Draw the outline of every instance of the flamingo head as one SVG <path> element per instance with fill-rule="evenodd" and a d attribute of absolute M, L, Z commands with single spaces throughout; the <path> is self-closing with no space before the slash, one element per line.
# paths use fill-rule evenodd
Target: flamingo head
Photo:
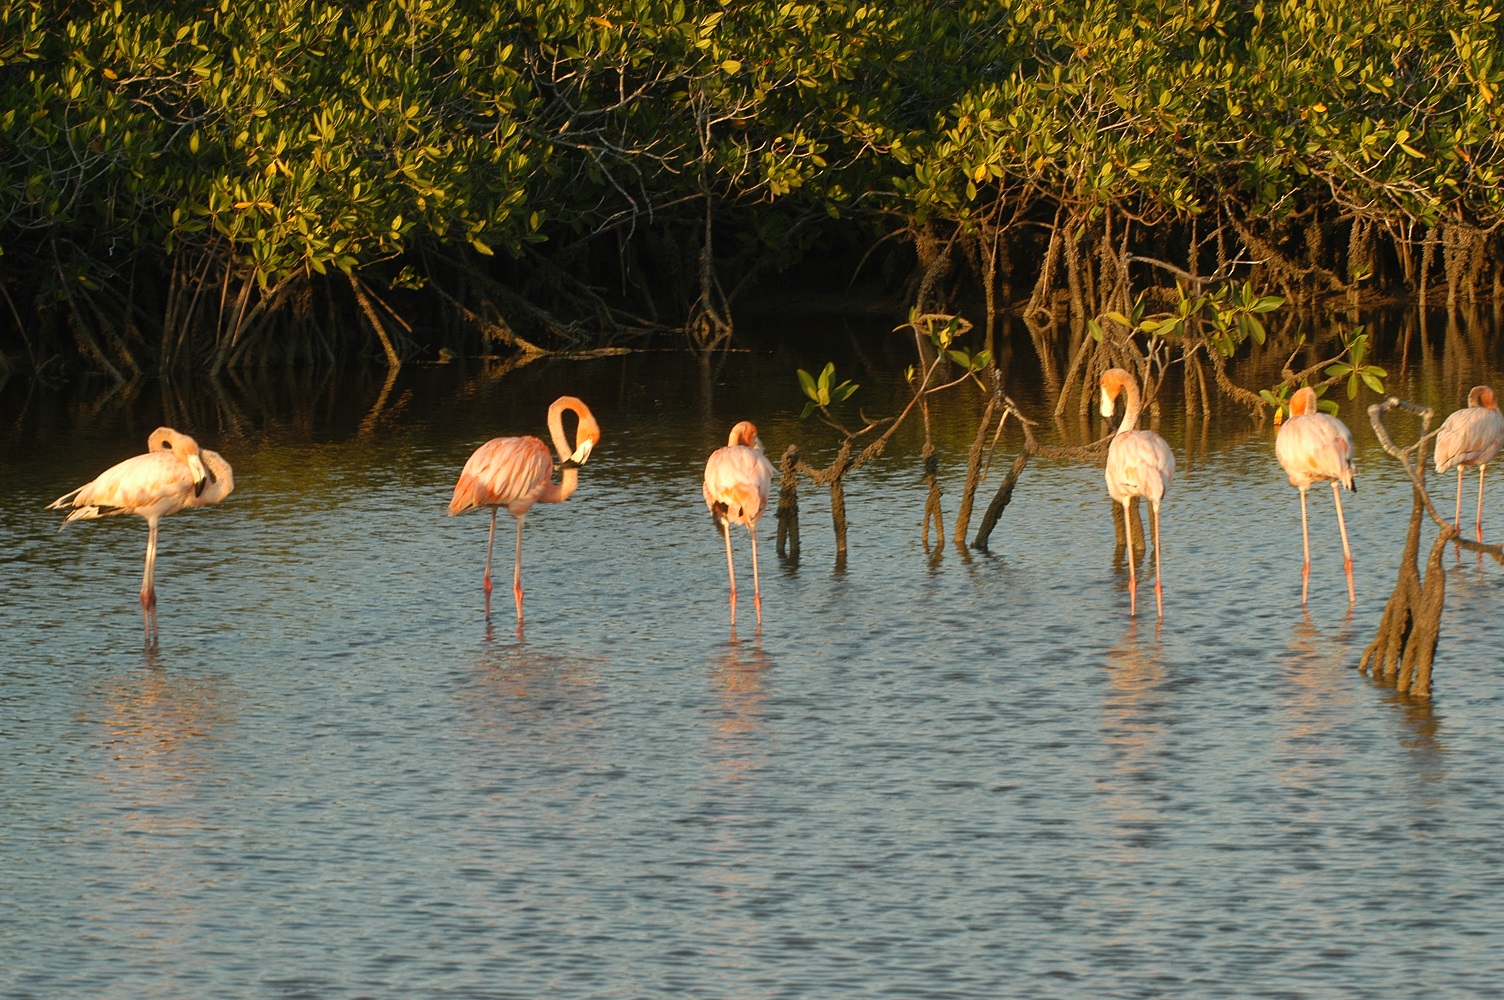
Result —
<path fill-rule="evenodd" d="M 575 413 L 578 419 L 575 435 L 574 447 L 562 467 L 567 468 L 576 468 L 585 464 L 595 446 L 601 439 L 600 427 L 586 404 L 575 396 L 561 396 L 551 405 L 549 417 L 551 428 L 559 427 L 557 416 L 566 410 Z M 556 447 L 562 455 L 564 446 L 561 438 L 562 430 L 555 430 Z"/>
<path fill-rule="evenodd" d="M 1103 417 L 1109 418 L 1113 416 L 1117 398 L 1127 385 L 1132 384 L 1132 375 L 1124 369 L 1118 368 L 1112 368 L 1103 373 L 1100 383 L 1101 387 L 1100 411 Z"/>
<path fill-rule="evenodd" d="M 150 435 L 148 444 L 150 450 L 169 450 L 187 465 L 193 478 L 195 495 L 201 495 L 207 483 L 212 483 L 216 481 L 213 473 L 205 465 L 202 459 L 200 447 L 194 439 L 169 427 L 160 427 Z"/>
<path fill-rule="evenodd" d="M 763 446 L 760 440 L 756 426 L 748 421 L 741 421 L 732 428 L 728 440 L 728 446 L 742 446 L 754 448 L 759 451 L 763 451 Z"/>
<path fill-rule="evenodd" d="M 1308 386 L 1298 388 L 1289 400 L 1289 412 L 1291 418 L 1310 413 L 1315 413 L 1318 409 L 1317 397 L 1314 390 Z"/>
<path fill-rule="evenodd" d="M 1489 386 L 1477 386 L 1471 389 L 1468 398 L 1468 407 L 1485 408 L 1497 410 L 1498 408 L 1494 392 Z"/>
<path fill-rule="evenodd" d="M 582 417 L 576 439 L 576 448 L 569 459 L 577 465 L 585 464 L 594 447 L 599 441 L 601 436 L 599 428 L 593 418 Z"/>

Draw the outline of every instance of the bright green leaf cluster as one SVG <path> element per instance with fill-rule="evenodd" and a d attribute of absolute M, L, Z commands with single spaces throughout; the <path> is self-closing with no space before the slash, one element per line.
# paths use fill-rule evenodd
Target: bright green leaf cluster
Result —
<path fill-rule="evenodd" d="M 798 369 L 797 374 L 802 390 L 808 401 L 801 415 L 801 419 L 806 418 L 817 409 L 824 410 L 834 405 L 846 401 L 860 386 L 847 380 L 834 385 L 835 365 L 828 361 L 817 378 L 803 369 Z"/>
<path fill-rule="evenodd" d="M 1356 398 L 1360 381 L 1374 392 L 1382 395 L 1385 391 L 1383 379 L 1387 377 L 1387 370 L 1378 365 L 1364 364 L 1369 346 L 1368 335 L 1360 325 L 1344 337 L 1347 353 L 1347 360 L 1338 362 L 1325 369 L 1327 377 L 1347 380 L 1347 395 L 1349 399 Z"/>

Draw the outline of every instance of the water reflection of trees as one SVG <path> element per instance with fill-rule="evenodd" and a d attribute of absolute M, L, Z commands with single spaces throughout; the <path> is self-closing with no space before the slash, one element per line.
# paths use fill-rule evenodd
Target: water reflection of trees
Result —
<path fill-rule="evenodd" d="M 268 436 L 291 441 L 370 438 L 459 402 L 480 400 L 525 364 L 522 360 L 477 362 L 466 366 L 412 366 L 402 369 L 305 367 L 228 371 L 217 377 L 143 378 L 125 382 L 90 380 L 53 387 L 29 380 L 0 392 L 0 424 L 13 428 L 18 437 L 39 445 L 74 441 L 81 430 L 139 428 L 139 437 L 160 425 L 177 427 L 214 446 Z"/>

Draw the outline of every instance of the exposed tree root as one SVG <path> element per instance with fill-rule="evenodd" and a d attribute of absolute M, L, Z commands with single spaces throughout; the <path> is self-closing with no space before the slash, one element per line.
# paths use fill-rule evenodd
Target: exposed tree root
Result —
<path fill-rule="evenodd" d="M 1360 657 L 1359 670 L 1393 684 L 1399 692 L 1418 699 L 1430 699 L 1432 688 L 1432 671 L 1445 598 L 1445 571 L 1442 558 L 1448 542 L 1491 556 L 1504 566 L 1504 547 L 1458 538 L 1455 527 L 1438 514 L 1424 486 L 1425 453 L 1433 410 L 1392 397 L 1369 407 L 1369 419 L 1383 448 L 1401 463 L 1412 483 L 1412 513 L 1396 585 L 1389 598 L 1377 633 Z M 1396 407 L 1421 417 L 1422 429 L 1415 442 L 1402 450 L 1395 445 L 1383 423 L 1383 415 Z M 1417 568 L 1423 514 L 1427 514 L 1441 528 L 1428 557 L 1424 579 Z"/>

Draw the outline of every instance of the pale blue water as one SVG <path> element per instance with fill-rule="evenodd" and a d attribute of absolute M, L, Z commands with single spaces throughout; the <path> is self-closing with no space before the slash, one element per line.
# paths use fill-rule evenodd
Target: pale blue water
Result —
<path fill-rule="evenodd" d="M 1299 506 L 1272 459 L 1272 433 L 1225 414 L 1202 441 L 1176 418 L 1162 426 L 1182 469 L 1164 509 L 1165 623 L 1130 621 L 1099 468 L 1036 459 L 984 556 L 946 545 L 938 564 L 919 542 L 924 491 L 912 434 L 850 478 L 851 553 L 836 571 L 822 492 L 803 489 L 804 559 L 795 567 L 775 557 L 772 514 L 760 525 L 765 624 L 755 631 L 745 531 L 734 536 L 743 590 L 738 637 L 728 634 L 724 554 L 698 492 L 704 459 L 738 418 L 757 420 L 771 454 L 797 440 L 813 460 L 831 455 L 830 437 L 801 422 L 792 368 L 820 356 L 738 354 L 710 373 L 673 354 L 539 364 L 493 379 L 457 368 L 406 370 L 375 415 L 380 374 L 319 385 L 184 385 L 101 402 L 84 390 L 0 390 L 0 630 L 0 997 L 1483 997 L 1504 995 L 1504 753 L 1499 671 L 1504 570 L 1467 560 L 1451 575 L 1432 706 L 1407 704 L 1353 669 L 1387 599 L 1408 512 L 1407 487 L 1351 407 L 1361 453 L 1360 492 L 1345 499 L 1357 560 L 1358 607 L 1349 617 L 1329 492 L 1312 491 L 1312 607 L 1299 609 Z M 542 433 L 546 403 L 562 391 L 587 398 L 606 432 L 571 501 L 530 515 L 525 536 L 526 636 L 517 640 L 507 587 L 485 622 L 480 586 L 485 516 L 444 517 L 449 491 L 470 449 L 497 433 Z M 221 507 L 167 518 L 158 570 L 161 649 L 143 653 L 136 596 L 146 529 L 138 518 L 58 528 L 45 503 L 132 453 L 159 422 L 174 423 L 235 463 L 238 492 Z M 1412 395 L 1461 400 L 1475 373 L 1431 358 L 1406 375 Z M 942 451 L 947 529 L 953 524 L 968 430 Z M 974 412 L 959 397 L 940 422 L 963 427 Z M 883 412 L 882 385 L 868 374 L 865 405 Z M 498 565 L 510 560 L 511 520 L 501 519 Z M 1487 514 L 1504 538 L 1504 503 Z"/>

